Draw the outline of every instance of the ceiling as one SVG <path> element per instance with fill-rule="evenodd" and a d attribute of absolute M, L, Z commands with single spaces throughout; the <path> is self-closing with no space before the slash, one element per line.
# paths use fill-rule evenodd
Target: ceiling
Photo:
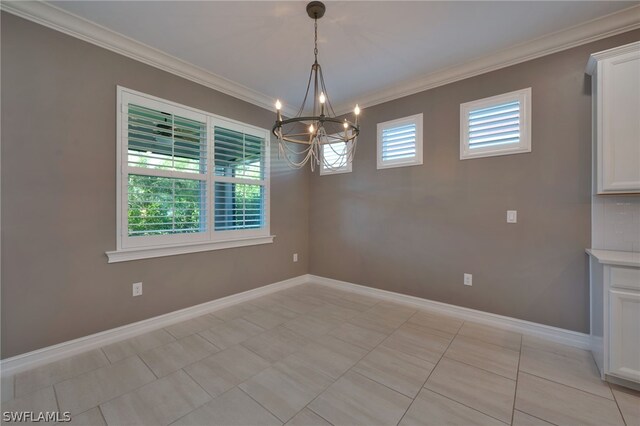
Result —
<path fill-rule="evenodd" d="M 326 16 L 319 21 L 319 61 L 322 65 L 330 99 L 334 105 L 353 104 L 377 91 L 387 91 L 440 70 L 459 65 L 540 37 L 639 4 L 635 2 L 589 1 L 496 1 L 402 2 L 394 1 L 366 2 L 328 1 Z M 274 99 L 279 98 L 288 106 L 297 108 L 302 99 L 313 57 L 313 21 L 306 15 L 305 2 L 291 1 L 203 1 L 54 1 L 54 5 L 232 81 Z"/>

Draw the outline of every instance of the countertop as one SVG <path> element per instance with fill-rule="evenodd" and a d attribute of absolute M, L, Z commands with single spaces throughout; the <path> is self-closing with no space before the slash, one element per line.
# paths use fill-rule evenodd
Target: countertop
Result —
<path fill-rule="evenodd" d="M 603 264 L 636 267 L 640 267 L 640 252 L 630 252 L 594 249 L 586 249 L 586 252 L 591 256 L 597 259 L 599 263 Z"/>

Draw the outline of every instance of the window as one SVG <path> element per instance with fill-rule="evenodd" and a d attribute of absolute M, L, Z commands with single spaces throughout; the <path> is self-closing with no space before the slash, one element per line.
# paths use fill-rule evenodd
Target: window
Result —
<path fill-rule="evenodd" d="M 509 93 L 462 104 L 460 114 L 460 132 L 461 136 L 460 145 L 460 160 L 467 159 L 531 152 L 531 140 L 530 136 L 531 122 L 531 87 Z"/>
<path fill-rule="evenodd" d="M 377 169 L 417 165 L 423 164 L 423 131 L 422 133 L 423 114 L 418 114 L 412 116 L 377 124 Z"/>
<path fill-rule="evenodd" d="M 322 145 L 321 156 L 322 156 L 321 161 L 320 175 L 347 173 L 352 171 L 352 159 L 345 155 L 351 142 L 336 142 L 329 144 Z"/>
<path fill-rule="evenodd" d="M 117 251 L 107 253 L 111 262 L 271 242 L 273 238 L 269 233 L 269 131 L 237 122 L 126 89 L 118 87 L 118 103 L 120 107 L 118 118 L 118 220 Z"/>

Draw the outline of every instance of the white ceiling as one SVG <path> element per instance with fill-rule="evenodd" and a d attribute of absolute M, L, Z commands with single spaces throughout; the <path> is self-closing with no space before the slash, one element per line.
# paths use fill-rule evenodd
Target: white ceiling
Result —
<path fill-rule="evenodd" d="M 319 55 L 331 101 L 335 105 L 355 102 L 378 91 L 384 91 L 443 69 L 468 62 L 527 41 L 633 6 L 638 2 L 584 1 L 532 1 L 366 2 L 328 1 L 326 16 L 319 21 Z M 280 98 L 288 106 L 297 108 L 302 99 L 313 57 L 313 22 L 305 13 L 306 2 L 290 1 L 233 1 L 54 1 L 54 5 L 275 99 Z"/>

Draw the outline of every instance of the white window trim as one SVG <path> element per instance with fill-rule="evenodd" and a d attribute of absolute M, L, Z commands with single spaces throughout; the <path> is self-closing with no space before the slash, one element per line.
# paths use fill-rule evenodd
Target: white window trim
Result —
<path fill-rule="evenodd" d="M 340 168 L 328 169 L 324 169 L 324 144 L 320 150 L 320 168 L 319 175 L 328 175 L 348 173 L 352 172 L 352 159 L 347 159 L 346 165 Z M 348 150 L 353 141 L 347 142 L 347 150 Z"/>
<path fill-rule="evenodd" d="M 531 152 L 531 87 L 523 89 L 461 104 L 460 107 L 460 160 L 497 156 L 525 153 Z M 520 101 L 521 108 L 520 113 L 521 136 L 519 144 L 507 145 L 500 147 L 491 147 L 479 148 L 471 150 L 468 145 L 468 117 L 471 110 L 489 107 L 496 104 L 511 102 L 516 100 Z"/>
<path fill-rule="evenodd" d="M 400 167 L 422 165 L 423 163 L 423 114 L 421 113 L 377 124 L 377 169 L 382 169 Z M 382 134 L 384 129 L 391 127 L 402 126 L 400 125 L 415 124 L 416 128 L 416 138 L 415 145 L 416 153 L 414 157 L 409 159 L 390 160 L 384 161 L 382 159 Z"/>
<path fill-rule="evenodd" d="M 119 86 L 117 86 L 117 98 L 116 161 L 117 165 L 116 182 L 116 251 L 105 252 L 110 263 L 173 255 L 262 244 L 272 243 L 275 236 L 270 234 L 270 131 L 156 97 Z M 178 115 L 185 116 L 206 122 L 207 128 L 207 143 L 208 161 L 206 178 L 207 184 L 207 231 L 203 233 L 154 236 L 152 245 L 148 239 L 141 244 L 128 238 L 128 226 L 127 211 L 124 207 L 128 205 L 128 170 L 127 149 L 122 144 L 127 140 L 124 132 L 128 130 L 122 116 L 125 101 L 128 96 L 145 98 L 146 105 L 158 102 L 158 108 L 170 112 L 175 108 Z M 265 167 L 263 180 L 247 179 L 246 183 L 263 185 L 265 193 L 264 204 L 264 227 L 256 230 L 215 231 L 213 193 L 215 181 L 225 180 L 224 177 L 214 176 L 214 140 L 213 129 L 217 124 L 232 129 L 240 129 L 244 132 L 256 135 L 265 139 Z M 168 175 L 180 172 L 160 172 Z M 136 169 L 136 172 L 144 173 L 144 169 Z"/>

